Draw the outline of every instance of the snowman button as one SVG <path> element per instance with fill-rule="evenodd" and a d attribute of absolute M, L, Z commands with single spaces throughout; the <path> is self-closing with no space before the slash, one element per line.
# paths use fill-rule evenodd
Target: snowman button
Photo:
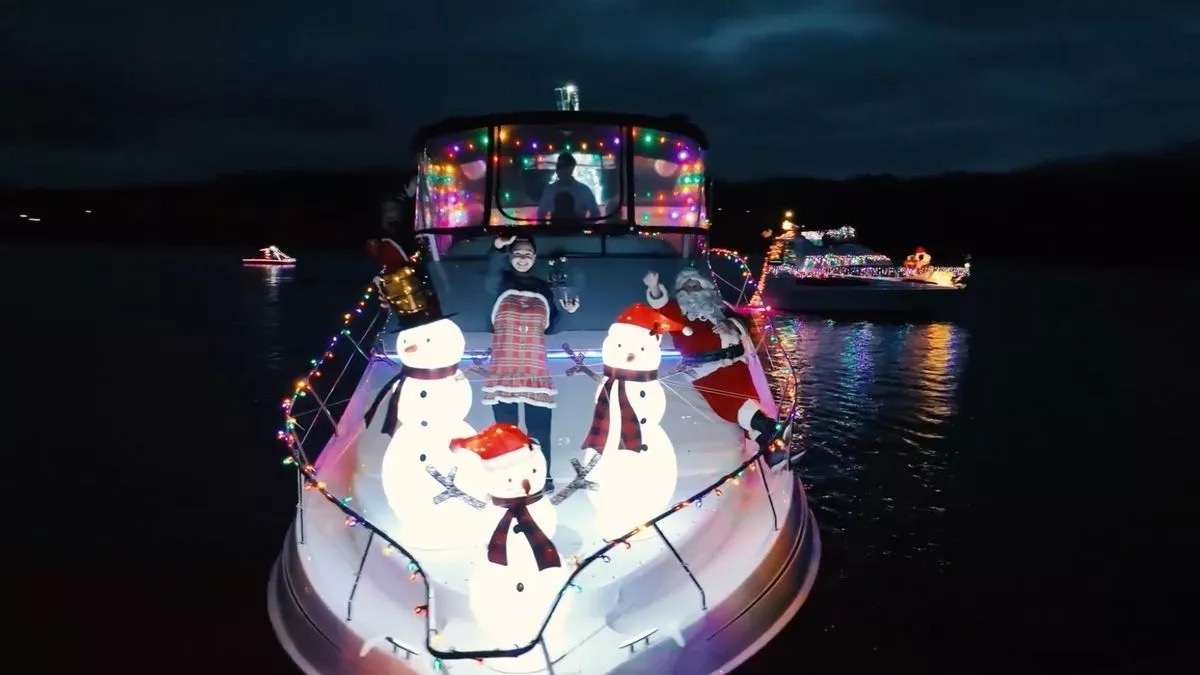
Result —
<path fill-rule="evenodd" d="M 421 426 L 424 427 L 428 426 L 428 421 L 424 420 L 423 419 L 420 423 Z"/>
<path fill-rule="evenodd" d="M 640 390 L 639 395 L 641 398 L 645 398 L 646 397 L 646 393 L 645 391 L 641 391 Z"/>
<path fill-rule="evenodd" d="M 520 524 L 516 524 L 513 528 L 513 532 L 517 534 L 521 534 L 523 531 L 522 527 Z"/>
<path fill-rule="evenodd" d="M 647 422 L 647 418 L 644 417 L 639 420 L 640 425 L 641 424 L 646 424 Z"/>
<path fill-rule="evenodd" d="M 427 397 L 427 391 L 422 389 L 419 393 L 419 397 L 423 398 Z"/>

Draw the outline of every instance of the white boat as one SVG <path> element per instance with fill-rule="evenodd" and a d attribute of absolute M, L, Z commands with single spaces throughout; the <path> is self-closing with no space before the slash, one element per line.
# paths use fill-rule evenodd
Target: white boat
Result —
<path fill-rule="evenodd" d="M 288 654 L 306 674 L 402 674 L 522 672 L 555 673 L 724 673 L 737 667 L 778 634 L 805 602 L 817 572 L 821 541 L 800 481 L 787 462 L 771 468 L 739 428 L 716 417 L 680 367 L 680 357 L 667 338 L 658 377 L 668 395 L 661 427 L 676 449 L 675 489 L 662 511 L 621 536 L 605 540 L 586 489 L 569 494 L 586 468 L 581 444 L 592 423 L 600 349 L 609 327 L 624 308 L 647 297 L 642 275 L 654 268 L 667 280 L 689 264 L 708 275 L 704 155 L 708 143 L 701 129 L 683 119 L 575 111 L 541 111 L 448 120 L 418 131 L 413 144 L 420 176 L 415 223 L 423 261 L 442 313 L 459 325 L 467 343 L 461 365 L 475 397 L 464 422 L 477 432 L 493 423 L 492 410 L 479 403 L 491 342 L 488 326 L 493 297 L 482 290 L 494 238 L 513 227 L 524 227 L 538 239 L 540 274 L 582 301 L 579 311 L 562 316 L 561 332 L 547 337 L 552 376 L 558 389 L 551 474 L 559 488 L 554 546 L 563 560 L 564 575 L 522 639 L 501 638 L 475 619 L 470 581 L 491 528 L 432 508 L 424 520 L 394 508 L 385 479 L 385 454 L 399 451 L 374 419 L 364 424 L 365 411 L 399 370 L 396 335 L 380 327 L 395 319 L 370 284 L 343 317 L 344 325 L 284 403 L 286 464 L 297 468 L 297 514 L 271 575 L 268 594 L 270 621 Z M 593 189 L 602 213 L 594 220 L 566 224 L 534 221 L 539 194 L 550 180 L 553 157 L 564 150 L 575 155 L 578 179 Z M 761 361 L 769 357 L 792 378 L 785 354 L 769 352 L 759 338 L 760 353 L 746 354 L 764 409 L 786 423 L 794 413 L 794 378 L 782 386 L 789 396 L 774 400 Z M 768 319 L 757 318 L 758 332 L 771 331 Z M 531 621 L 529 611 L 512 617 L 513 623 Z M 461 532 L 484 533 L 462 544 Z M 455 487 L 453 472 L 437 474 Z"/>
<path fill-rule="evenodd" d="M 297 262 L 295 258 L 285 253 L 276 246 L 272 245 L 267 247 L 260 249 L 260 256 L 251 258 L 243 258 L 241 262 L 245 265 L 256 266 L 293 266 Z"/>
<path fill-rule="evenodd" d="M 782 233 L 773 240 L 765 258 L 754 302 L 773 309 L 801 313 L 892 313 L 941 315 L 955 312 L 964 298 L 965 282 L 970 273 L 969 259 L 957 267 L 933 266 L 931 256 L 921 247 L 899 266 L 892 259 L 857 242 L 857 233 L 853 227 L 819 230 L 800 230 L 785 219 Z"/>

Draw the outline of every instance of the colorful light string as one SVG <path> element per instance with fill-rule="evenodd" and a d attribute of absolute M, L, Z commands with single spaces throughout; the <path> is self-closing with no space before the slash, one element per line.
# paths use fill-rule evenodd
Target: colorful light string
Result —
<path fill-rule="evenodd" d="M 752 277 L 747 257 L 734 250 L 718 247 L 710 247 L 708 251 L 709 255 L 715 255 L 722 259 L 735 264 L 743 281 L 743 285 L 739 295 L 739 306 L 747 288 L 751 290 L 750 297 L 745 306 L 757 308 L 761 306 L 761 302 L 755 299 L 759 297 L 758 284 Z"/>
<path fill-rule="evenodd" d="M 369 359 L 387 357 L 363 352 L 360 341 L 354 341 L 351 325 L 371 303 L 377 307 L 375 317 L 362 336 L 364 340 L 372 328 L 381 327 L 388 322 L 378 323 L 379 314 L 388 312 L 378 304 L 370 302 L 375 289 L 370 285 L 355 305 L 342 315 L 342 327 L 328 342 L 320 357 L 311 360 L 309 372 L 296 382 L 290 395 L 283 400 L 284 426 L 276 437 L 287 445 L 288 453 L 282 464 L 296 469 L 304 491 L 315 491 L 343 514 L 345 527 L 362 527 L 370 532 L 364 556 L 369 552 L 374 537 L 378 536 L 384 543 L 383 554 L 388 555 L 398 551 L 410 561 L 406 569 L 410 581 L 420 579 L 424 587 L 424 602 L 414 608 L 414 613 L 424 617 L 426 628 L 426 649 L 434 658 L 434 668 L 439 671 L 446 660 L 498 658 L 521 656 L 538 645 L 564 593 L 570 590 L 579 594 L 583 589 L 574 581 L 585 567 L 599 560 L 609 562 L 608 553 L 618 546 L 632 548 L 631 538 L 651 527 L 674 550 L 658 526 L 659 522 L 689 505 L 701 506 L 707 496 L 721 497 L 726 484 L 739 485 L 746 471 L 759 473 L 777 529 L 778 518 L 770 488 L 762 467 L 764 451 L 758 451 L 734 469 L 695 494 L 676 503 L 655 517 L 584 558 L 572 557 L 574 568 L 548 612 L 535 638 L 526 645 L 516 648 L 465 652 L 440 650 L 433 644 L 441 639 L 432 624 L 429 608 L 432 601 L 430 585 L 418 560 L 398 542 L 352 507 L 353 497 L 335 495 L 320 478 L 316 469 L 303 450 L 303 441 L 295 431 L 300 427 L 294 410 L 298 401 L 311 397 L 337 433 L 337 420 L 313 385 L 322 377 L 321 368 L 334 359 L 339 341 L 344 337 L 353 345 L 355 352 Z M 775 437 L 770 445 L 770 452 L 784 447 L 782 437 L 794 421 L 798 407 L 798 397 L 793 395 L 788 413 L 777 421 Z M 794 394 L 796 369 L 789 354 L 783 353 Z M 769 316 L 761 325 L 772 344 L 778 344 Z M 703 589 L 677 552 L 675 557 L 703 595 Z M 356 588 L 362 571 L 360 566 L 353 583 Z"/>

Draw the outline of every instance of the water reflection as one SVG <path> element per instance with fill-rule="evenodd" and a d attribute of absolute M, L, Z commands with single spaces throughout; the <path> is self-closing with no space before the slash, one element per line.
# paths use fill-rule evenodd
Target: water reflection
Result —
<path fill-rule="evenodd" d="M 802 474 L 820 522 L 834 549 L 850 552 L 861 561 L 876 557 L 920 559 L 922 563 L 940 567 L 940 529 L 949 474 L 947 466 L 954 454 L 953 430 L 966 349 L 967 331 L 951 323 L 899 324 L 861 321 L 843 322 L 803 317 L 779 317 L 774 323 L 775 349 L 790 353 L 797 370 L 798 427 L 796 437 L 808 452 L 802 461 Z M 834 577 L 853 575 L 855 564 L 841 564 Z M 783 384 L 782 371 L 777 367 L 771 378 L 775 387 Z"/>
<path fill-rule="evenodd" d="M 265 359 L 265 364 L 271 371 L 282 371 L 285 366 L 285 341 L 283 301 L 283 289 L 294 280 L 294 267 L 265 266 L 258 268 L 246 268 L 247 272 L 257 278 L 260 293 L 247 293 L 243 298 L 244 310 L 252 315 L 252 323 L 261 331 L 261 338 L 264 342 L 262 353 Z"/>

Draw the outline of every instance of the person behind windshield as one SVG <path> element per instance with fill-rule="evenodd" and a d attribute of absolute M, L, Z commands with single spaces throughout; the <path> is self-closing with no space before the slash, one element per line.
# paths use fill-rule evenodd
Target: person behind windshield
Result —
<path fill-rule="evenodd" d="M 557 180 L 546 187 L 539 202 L 537 220 L 566 221 L 593 218 L 599 218 L 601 214 L 595 196 L 589 187 L 575 179 L 573 175 L 577 163 L 575 157 L 570 152 L 564 152 L 558 156 L 555 169 Z"/>
<path fill-rule="evenodd" d="M 556 389 L 550 372 L 544 336 L 556 332 L 560 308 L 572 314 L 579 309 L 579 299 L 561 299 L 556 303 L 551 283 L 532 274 L 537 255 L 534 241 L 529 237 L 501 236 L 493 241 L 493 252 L 486 290 L 496 296 L 490 310 L 489 329 L 493 336 L 488 374 L 482 389 L 482 404 L 492 406 L 495 422 L 519 425 L 519 408 L 524 407 L 526 432 L 539 443 L 546 461 L 547 473 L 544 490 L 548 492 L 555 488 L 550 476 L 552 411 L 556 404 Z"/>

